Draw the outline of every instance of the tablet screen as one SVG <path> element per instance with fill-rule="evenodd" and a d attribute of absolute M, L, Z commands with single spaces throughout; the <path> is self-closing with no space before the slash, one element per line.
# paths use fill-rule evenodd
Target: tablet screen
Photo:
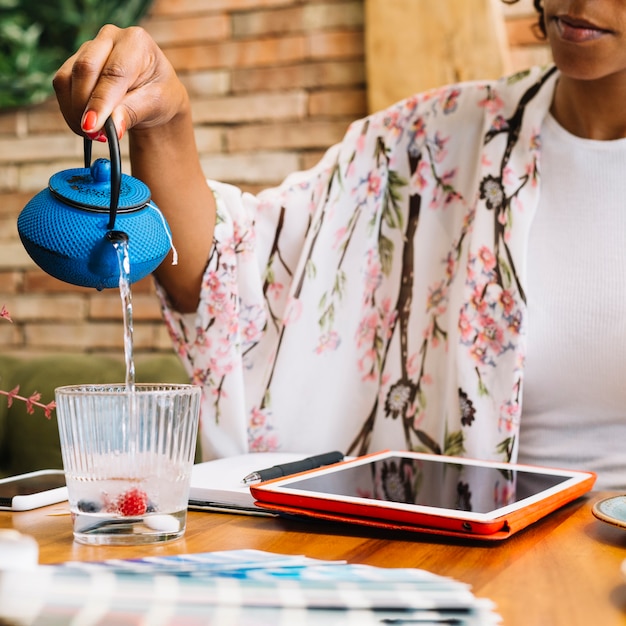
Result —
<path fill-rule="evenodd" d="M 554 474 L 512 469 L 503 465 L 494 467 L 486 465 L 463 464 L 457 460 L 444 460 L 440 457 L 427 458 L 423 455 L 418 458 L 407 456 L 391 456 L 376 459 L 360 464 L 348 464 L 299 479 L 290 480 L 282 484 L 289 492 L 306 491 L 310 495 L 315 493 L 335 496 L 375 500 L 412 505 L 420 505 L 459 511 L 471 511 L 475 513 L 488 513 L 496 509 L 536 495 L 563 483 L 572 477 L 568 474 Z"/>

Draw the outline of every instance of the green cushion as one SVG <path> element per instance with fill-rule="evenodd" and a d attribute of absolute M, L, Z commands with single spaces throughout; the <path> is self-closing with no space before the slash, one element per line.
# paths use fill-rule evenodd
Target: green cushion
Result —
<path fill-rule="evenodd" d="M 2 475 L 2 471 L 5 461 L 8 457 L 8 441 L 6 435 L 6 427 L 8 416 L 8 398 L 5 396 L 0 396 L 0 476 Z M 13 372 L 18 360 L 17 358 L 6 356 L 0 354 L 0 389 L 7 391 L 11 391 L 15 386 Z"/>
<path fill-rule="evenodd" d="M 27 397 L 36 391 L 41 394 L 41 403 L 46 404 L 54 400 L 54 389 L 59 386 L 74 384 L 118 383 L 125 381 L 125 364 L 118 359 L 85 354 L 73 355 L 57 355 L 25 359 L 14 359 L 0 358 L 0 372 L 2 389 L 9 390 L 20 384 L 20 395 Z M 50 419 L 46 418 L 43 410 L 36 407 L 34 414 L 27 414 L 25 402 L 15 401 L 7 411 L 5 401 L 0 412 L 0 474 L 11 475 L 41 469 L 62 468 L 62 462 L 55 411 Z M 182 383 L 189 381 L 181 363 L 175 355 L 140 357 L 136 361 L 136 382 L 159 382 Z"/>

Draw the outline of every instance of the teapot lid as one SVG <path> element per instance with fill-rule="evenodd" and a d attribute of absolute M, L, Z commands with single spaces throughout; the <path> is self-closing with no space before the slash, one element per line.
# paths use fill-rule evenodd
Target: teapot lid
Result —
<path fill-rule="evenodd" d="M 111 164 L 109 160 L 102 158 L 94 160 L 90 167 L 70 169 L 55 173 L 49 180 L 49 189 L 53 195 L 63 202 L 74 207 L 94 211 L 109 212 L 111 200 Z M 150 200 L 151 196 L 149 188 L 141 180 L 125 174 L 121 174 L 119 198 L 116 209 L 120 212 L 131 211 L 144 207 Z"/>

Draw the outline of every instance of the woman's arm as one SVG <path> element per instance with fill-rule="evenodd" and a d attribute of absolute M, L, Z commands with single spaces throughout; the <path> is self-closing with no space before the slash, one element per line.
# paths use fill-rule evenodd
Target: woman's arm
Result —
<path fill-rule="evenodd" d="M 200 165 L 195 140 L 188 95 L 168 60 L 149 35 L 141 28 L 122 29 L 108 25 L 103 27 L 95 39 L 84 44 L 59 70 L 53 81 L 60 108 L 70 128 L 80 135 L 85 135 L 95 140 L 103 140 L 102 127 L 107 117 L 111 115 L 120 137 L 128 130 L 133 175 L 145 182 L 151 190 L 153 199 L 168 220 L 179 257 L 178 266 L 171 265 L 171 253 L 155 273 L 176 308 L 182 312 L 194 311 L 198 303 L 201 279 L 211 246 L 215 216 L 215 202 Z"/>

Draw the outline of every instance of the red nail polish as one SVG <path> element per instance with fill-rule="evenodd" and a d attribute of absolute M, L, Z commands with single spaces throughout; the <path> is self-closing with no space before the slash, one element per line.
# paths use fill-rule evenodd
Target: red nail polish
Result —
<path fill-rule="evenodd" d="M 117 131 L 118 140 L 121 140 L 126 130 L 126 124 L 125 120 L 121 120 Z"/>
<path fill-rule="evenodd" d="M 108 140 L 104 131 L 101 130 L 93 133 L 86 133 L 86 135 L 91 141 L 105 142 Z"/>
<path fill-rule="evenodd" d="M 91 111 L 86 112 L 83 118 L 82 126 L 84 131 L 90 131 L 94 129 L 96 125 L 97 121 L 97 115 L 95 111 L 89 110 Z"/>

